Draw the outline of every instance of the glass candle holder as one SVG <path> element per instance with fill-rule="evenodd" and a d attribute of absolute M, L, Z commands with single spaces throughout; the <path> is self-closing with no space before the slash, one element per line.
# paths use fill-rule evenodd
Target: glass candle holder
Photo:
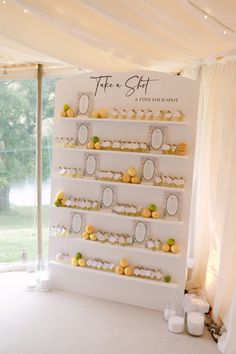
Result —
<path fill-rule="evenodd" d="M 164 317 L 165 321 L 167 321 L 168 323 L 168 321 L 171 316 L 175 316 L 177 314 L 176 310 L 173 306 L 172 307 L 170 303 L 168 303 L 165 310 L 164 311 Z"/>
<path fill-rule="evenodd" d="M 39 290 L 45 292 L 50 290 L 50 277 L 47 266 L 45 266 L 47 265 L 43 266 L 40 272 L 39 286 Z"/>
<path fill-rule="evenodd" d="M 36 291 L 38 288 L 38 276 L 37 267 L 34 265 L 30 265 L 27 269 L 27 290 L 30 291 Z"/>

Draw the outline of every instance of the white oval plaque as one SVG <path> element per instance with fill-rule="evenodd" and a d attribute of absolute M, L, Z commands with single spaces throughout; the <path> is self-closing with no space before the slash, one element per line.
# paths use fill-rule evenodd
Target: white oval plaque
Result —
<path fill-rule="evenodd" d="M 151 160 L 147 160 L 144 162 L 143 169 L 143 176 L 145 180 L 149 181 L 154 177 L 155 171 L 155 165 L 153 161 Z"/>
<path fill-rule="evenodd" d="M 151 140 L 151 147 L 156 150 L 160 149 L 163 144 L 164 137 L 163 135 L 163 131 L 159 128 L 157 128 L 153 130 Z"/>
<path fill-rule="evenodd" d="M 167 213 L 171 216 L 175 216 L 177 214 L 179 207 L 179 201 L 176 195 L 172 194 L 168 196 L 167 200 L 166 209 Z"/>
<path fill-rule="evenodd" d="M 102 200 L 103 206 L 107 208 L 111 207 L 111 206 L 113 202 L 113 191 L 110 187 L 106 187 L 103 191 Z"/>
<path fill-rule="evenodd" d="M 87 111 L 89 107 L 89 99 L 88 95 L 84 94 L 82 94 L 79 99 L 79 111 L 81 114 L 85 114 Z"/>
<path fill-rule="evenodd" d="M 72 218 L 72 228 L 73 232 L 78 233 L 80 232 L 82 225 L 82 218 L 80 214 L 74 214 Z"/>
<path fill-rule="evenodd" d="M 93 175 L 95 173 L 96 169 L 96 163 L 97 165 L 96 158 L 93 156 L 88 156 L 87 160 L 86 161 L 86 173 L 89 175 Z"/>
<path fill-rule="evenodd" d="M 138 222 L 135 227 L 135 234 L 134 232 L 135 239 L 136 241 L 141 243 L 142 242 L 145 240 L 146 234 L 146 224 L 142 222 Z"/>
<path fill-rule="evenodd" d="M 78 130 L 78 140 L 79 144 L 83 145 L 87 142 L 88 138 L 88 133 L 89 135 L 88 128 L 86 125 L 80 125 L 79 129 Z"/>

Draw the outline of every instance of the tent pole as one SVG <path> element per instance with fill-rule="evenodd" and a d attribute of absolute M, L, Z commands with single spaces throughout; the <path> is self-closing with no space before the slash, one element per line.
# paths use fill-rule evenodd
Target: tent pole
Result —
<path fill-rule="evenodd" d="M 37 250 L 38 266 L 40 270 L 42 263 L 42 115 L 41 117 L 42 111 L 42 87 L 43 65 L 38 63 L 37 70 L 37 103 L 36 126 L 36 188 L 37 192 L 36 194 L 37 222 L 36 227 L 37 225 Z"/>

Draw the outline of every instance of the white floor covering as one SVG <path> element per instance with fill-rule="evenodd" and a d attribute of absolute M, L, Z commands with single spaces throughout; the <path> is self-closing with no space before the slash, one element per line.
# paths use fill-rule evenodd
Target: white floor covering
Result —
<path fill-rule="evenodd" d="M 169 332 L 166 323 L 159 312 L 87 297 L 56 290 L 45 293 L 39 292 L 26 292 L 25 287 L 25 275 L 22 271 L 14 273 L 0 273 L 0 354 L 122 354 L 219 354 L 217 346 L 212 340 L 207 331 L 202 338 L 191 337 L 187 334 L 176 335 Z"/>

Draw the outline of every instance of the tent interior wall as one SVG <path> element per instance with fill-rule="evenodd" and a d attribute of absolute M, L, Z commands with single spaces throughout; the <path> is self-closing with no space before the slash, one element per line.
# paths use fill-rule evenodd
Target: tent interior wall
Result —
<path fill-rule="evenodd" d="M 9 1 L 5 0 L 0 3 L 0 56 L 2 65 L 9 63 L 62 63 L 92 70 L 124 71 L 139 69 L 155 70 L 173 72 L 189 66 L 196 66 L 226 55 L 235 55 L 235 1 L 229 0 L 223 2 L 211 0 L 185 1 L 159 1 L 151 0 L 147 1 L 137 0 L 113 2 L 103 0 L 98 2 L 94 0 L 80 1 L 45 1 L 21 0 Z"/>

